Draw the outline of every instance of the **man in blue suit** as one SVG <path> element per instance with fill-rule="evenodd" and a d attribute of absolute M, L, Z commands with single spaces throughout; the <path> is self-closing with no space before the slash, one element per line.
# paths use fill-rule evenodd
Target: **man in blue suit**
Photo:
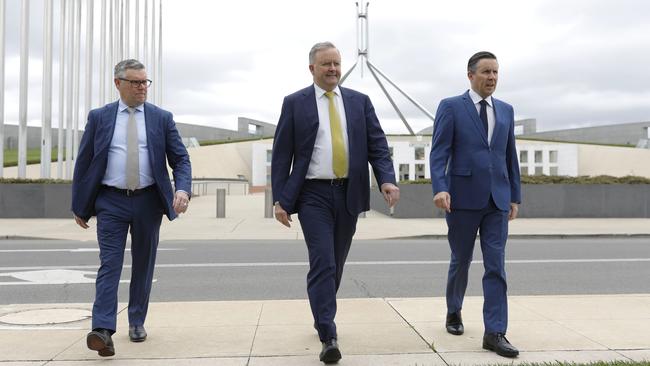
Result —
<path fill-rule="evenodd" d="M 348 254 L 359 214 L 369 209 L 369 162 L 372 167 L 379 187 L 389 205 L 393 206 L 399 199 L 399 190 L 396 185 L 394 169 L 386 139 L 368 96 L 352 90 L 338 86 L 341 75 L 341 54 L 331 42 L 322 42 L 313 46 L 309 54 L 309 68 L 313 76 L 314 84 L 285 97 L 275 135 L 272 158 L 272 186 L 276 219 L 286 226 L 290 227 L 291 215 L 297 212 L 308 249 L 310 267 L 307 277 L 308 295 L 316 329 L 323 346 L 319 359 L 325 363 L 335 363 L 341 358 L 334 319 L 336 314 L 336 294 L 340 285 L 345 261 Z"/>
<path fill-rule="evenodd" d="M 498 64 L 495 55 L 489 52 L 478 52 L 469 59 L 467 73 L 472 88 L 461 95 L 445 99 L 440 102 L 436 115 L 430 157 L 430 165 L 435 205 L 445 210 L 451 254 L 446 295 L 447 303 L 446 329 L 450 334 L 461 335 L 464 331 L 461 312 L 475 240 L 479 231 L 485 271 L 483 278 L 484 303 L 483 312 L 485 331 L 482 348 L 494 351 L 501 356 L 516 357 L 519 351 L 505 338 L 507 326 L 507 286 L 505 268 L 505 248 L 508 232 L 508 221 L 516 218 L 521 199 L 520 176 L 514 133 L 514 115 L 512 106 L 491 96 L 496 88 L 498 76 Z"/>
<path fill-rule="evenodd" d="M 113 356 L 115 352 L 111 337 L 116 330 L 117 294 L 123 262 L 127 233 L 131 231 L 131 246 L 132 264 L 128 310 L 130 341 L 143 342 L 147 335 L 143 325 L 147 314 L 162 215 L 166 214 L 170 221 L 187 210 L 191 188 L 191 169 L 189 157 L 178 133 L 171 113 L 145 102 L 149 85 L 144 65 L 137 60 L 123 60 L 114 67 L 114 82 L 120 94 L 120 100 L 90 112 L 75 164 L 72 191 L 72 209 L 76 223 L 86 230 L 91 216 L 97 216 L 97 233 L 101 262 L 96 281 L 96 295 L 92 313 L 92 330 L 87 337 L 87 346 L 102 356 Z M 166 160 L 173 170 L 175 193 L 169 178 Z"/>

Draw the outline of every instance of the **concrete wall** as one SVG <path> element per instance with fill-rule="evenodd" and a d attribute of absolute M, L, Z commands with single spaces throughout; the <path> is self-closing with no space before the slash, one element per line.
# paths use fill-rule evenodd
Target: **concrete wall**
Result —
<path fill-rule="evenodd" d="M 531 185 L 522 185 L 522 205 L 520 206 L 519 217 L 528 218 L 650 218 L 650 185 L 633 185 L 629 184 L 613 185 Z M 436 208 L 433 203 L 433 195 L 431 186 L 427 184 L 418 185 L 400 185 L 400 203 L 395 207 L 393 217 L 400 218 L 440 218 L 445 217 L 443 211 Z M 383 198 L 377 190 L 371 190 L 371 208 L 375 210 L 388 215 L 389 211 Z"/>
<path fill-rule="evenodd" d="M 590 176 L 604 174 L 621 177 L 619 176 L 633 175 L 637 176 L 650 177 L 650 149 L 625 148 L 593 145 L 578 145 L 578 174 Z"/>
<path fill-rule="evenodd" d="M 4 124 L 4 149 L 9 150 L 13 150 L 18 149 L 18 126 L 16 125 Z M 41 147 L 41 127 L 27 126 L 27 146 L 29 149 Z M 53 148 L 58 146 L 58 128 L 53 127 L 51 131 L 52 146 Z M 79 138 L 81 138 L 81 134 L 79 134 Z"/>
<path fill-rule="evenodd" d="M 71 205 L 71 184 L 0 184 L 0 218 L 72 218 Z"/>

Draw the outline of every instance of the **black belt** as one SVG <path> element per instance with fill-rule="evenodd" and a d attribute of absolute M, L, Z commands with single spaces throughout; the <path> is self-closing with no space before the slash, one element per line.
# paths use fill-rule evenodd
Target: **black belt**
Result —
<path fill-rule="evenodd" d="M 347 178 L 334 178 L 332 179 L 308 179 L 307 181 L 311 182 L 324 183 L 325 183 L 332 186 L 342 186 L 346 184 L 348 180 Z"/>
<path fill-rule="evenodd" d="M 146 187 L 139 189 L 134 190 L 124 189 L 106 185 L 102 185 L 102 188 L 107 190 L 110 191 L 122 194 L 128 197 L 132 196 L 136 196 L 143 193 L 154 189 L 155 185 L 153 184 Z"/>

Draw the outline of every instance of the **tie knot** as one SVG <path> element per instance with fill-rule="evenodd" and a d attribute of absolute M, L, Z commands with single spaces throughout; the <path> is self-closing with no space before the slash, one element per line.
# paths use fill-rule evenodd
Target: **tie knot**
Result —
<path fill-rule="evenodd" d="M 326 93 L 325 91 L 325 95 L 329 98 L 327 99 L 332 99 L 334 97 L 335 93 L 332 91 L 327 91 Z"/>
<path fill-rule="evenodd" d="M 131 107 L 127 107 L 127 112 L 128 110 L 129 114 L 134 114 L 136 110 L 135 108 Z"/>
<path fill-rule="evenodd" d="M 484 99 L 483 99 L 478 103 L 482 106 L 487 106 L 488 104 L 488 102 Z"/>

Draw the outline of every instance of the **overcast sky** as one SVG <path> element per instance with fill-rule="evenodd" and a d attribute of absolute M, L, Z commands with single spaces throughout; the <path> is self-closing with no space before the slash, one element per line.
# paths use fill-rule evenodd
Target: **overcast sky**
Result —
<path fill-rule="evenodd" d="M 369 4 L 370 61 L 433 114 L 442 98 L 463 93 L 469 86 L 466 74 L 467 59 L 476 51 L 489 50 L 497 55 L 500 66 L 499 84 L 494 96 L 513 105 L 517 118 L 536 118 L 539 131 L 592 125 L 650 121 L 650 2 L 643 0 L 539 0 L 488 1 L 375 0 Z M 356 5 L 350 0 L 313 1 L 309 0 L 265 1 L 163 0 L 164 107 L 174 113 L 176 121 L 236 129 L 238 115 L 276 124 L 284 96 L 313 83 L 308 68 L 308 52 L 313 43 L 328 40 L 337 45 L 342 54 L 344 73 L 356 62 Z M 5 114 L 7 123 L 16 123 L 18 115 L 19 0 L 5 0 L 7 4 Z M 29 119 L 33 125 L 40 119 L 42 34 L 41 27 L 42 1 L 32 0 Z M 407 132 L 366 68 L 362 77 L 358 66 L 344 85 L 370 95 L 385 130 L 392 133 Z M 432 123 L 390 86 L 390 91 L 416 132 Z"/>

